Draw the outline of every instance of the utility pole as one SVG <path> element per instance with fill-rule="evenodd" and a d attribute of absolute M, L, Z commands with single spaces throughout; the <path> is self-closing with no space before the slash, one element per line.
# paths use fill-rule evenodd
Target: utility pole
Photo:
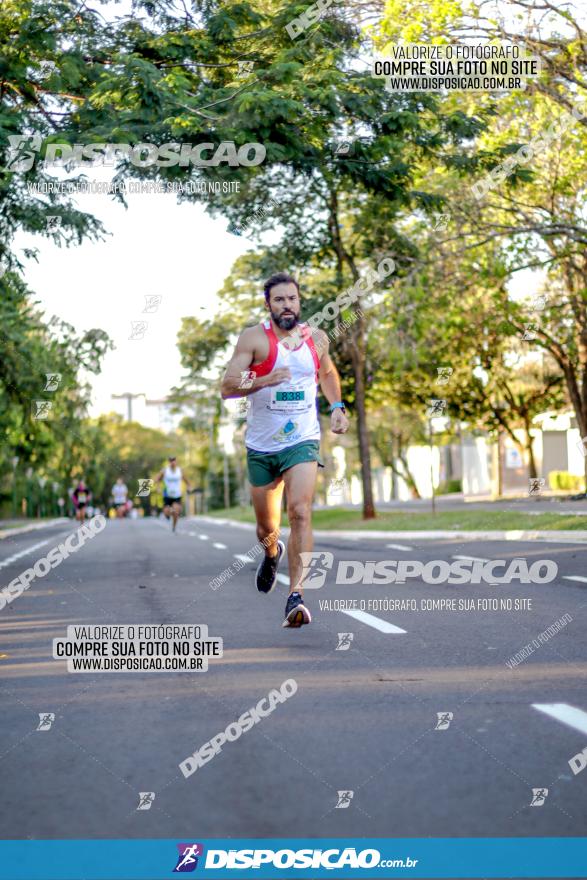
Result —
<path fill-rule="evenodd" d="M 16 518 L 17 512 L 17 467 L 19 460 L 19 456 L 15 455 L 12 459 L 13 472 L 12 477 L 12 516 Z"/>
<path fill-rule="evenodd" d="M 207 514 L 212 497 L 212 462 L 214 446 L 214 423 L 216 411 L 212 405 L 202 409 L 201 414 L 206 417 L 210 417 L 209 432 L 209 440 L 208 463 L 203 498 L 203 512 Z"/>
<path fill-rule="evenodd" d="M 431 493 L 432 509 L 432 514 L 436 513 L 435 491 L 434 484 L 434 446 L 433 437 L 432 420 L 430 417 L 428 421 L 429 431 L 430 462 Z"/>
<path fill-rule="evenodd" d="M 223 471 L 224 493 L 224 506 L 227 510 L 230 506 L 230 492 L 229 469 L 229 465 L 228 456 L 225 449 L 223 455 Z"/>
<path fill-rule="evenodd" d="M 132 421 L 132 401 L 140 397 L 141 396 L 145 397 L 144 393 L 133 394 L 129 392 L 126 392 L 122 394 L 111 394 L 112 399 L 127 399 L 127 421 Z"/>

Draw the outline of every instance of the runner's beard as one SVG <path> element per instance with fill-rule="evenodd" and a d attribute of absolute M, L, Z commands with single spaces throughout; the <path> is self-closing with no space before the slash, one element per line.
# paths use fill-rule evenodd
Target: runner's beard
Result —
<path fill-rule="evenodd" d="M 299 322 L 299 314 L 290 316 L 276 315 L 272 310 L 270 313 L 273 320 L 277 325 L 280 329 L 289 331 L 295 327 Z"/>

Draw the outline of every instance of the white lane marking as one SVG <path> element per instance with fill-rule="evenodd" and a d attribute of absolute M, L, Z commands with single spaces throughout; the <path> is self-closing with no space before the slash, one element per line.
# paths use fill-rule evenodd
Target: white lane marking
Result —
<path fill-rule="evenodd" d="M 472 561 L 488 562 L 489 560 L 485 558 L 476 557 L 472 556 L 464 555 L 453 555 L 452 558 L 457 560 Z"/>
<path fill-rule="evenodd" d="M 248 562 L 250 563 L 254 561 L 248 556 L 244 554 L 234 554 L 235 558 L 242 562 Z"/>
<path fill-rule="evenodd" d="M 196 532 L 190 531 L 187 534 L 190 536 L 196 536 L 197 534 Z"/>
<path fill-rule="evenodd" d="M 209 536 L 202 534 L 201 534 L 198 536 L 200 540 L 205 540 L 203 541 L 209 540 Z"/>
<path fill-rule="evenodd" d="M 226 549 L 227 549 L 227 545 L 224 544 L 219 542 L 214 542 L 213 545 L 214 548 L 223 550 Z"/>
<path fill-rule="evenodd" d="M 6 567 L 14 562 L 20 558 L 28 554 L 49 543 L 51 539 L 47 539 L 33 545 L 28 548 L 18 552 L 0 562 L 0 568 Z"/>
<path fill-rule="evenodd" d="M 580 582 L 583 583 L 587 583 L 587 577 L 579 576 L 563 576 L 563 579 Z"/>
<path fill-rule="evenodd" d="M 398 550 L 403 551 L 409 551 L 413 550 L 413 548 L 405 545 L 392 543 L 385 545 L 389 548 Z"/>
<path fill-rule="evenodd" d="M 276 576 L 277 581 L 280 583 L 285 585 L 289 587 L 290 585 L 290 580 L 288 576 L 287 575 L 278 573 Z"/>
<path fill-rule="evenodd" d="M 388 622 L 360 610 L 354 609 L 338 609 L 343 613 L 384 633 L 406 634 L 406 631 Z"/>
<path fill-rule="evenodd" d="M 587 735 L 587 712 L 570 705 L 563 703 L 555 703 L 553 704 L 532 704 L 532 707 L 552 717 L 566 725 Z"/>

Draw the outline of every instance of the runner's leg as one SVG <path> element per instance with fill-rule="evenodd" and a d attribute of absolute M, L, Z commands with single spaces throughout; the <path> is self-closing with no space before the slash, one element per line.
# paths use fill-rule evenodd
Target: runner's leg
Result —
<path fill-rule="evenodd" d="M 181 506 L 178 502 L 174 502 L 171 507 L 171 511 L 173 522 L 173 531 L 175 531 L 176 527 L 181 511 Z"/>
<path fill-rule="evenodd" d="M 288 544 L 288 561 L 290 580 L 290 593 L 295 591 L 302 593 L 304 585 L 300 584 L 303 568 L 299 553 L 313 551 L 313 538 L 311 518 L 313 500 L 318 466 L 316 461 L 299 463 L 286 470 L 283 475 L 287 492 L 287 510 L 290 528 L 290 534 Z"/>
<path fill-rule="evenodd" d="M 281 518 L 281 502 L 284 485 L 282 477 L 277 477 L 274 481 L 264 486 L 256 487 L 251 485 L 251 496 L 257 522 L 256 533 L 260 542 L 264 542 L 265 554 L 270 557 L 277 556 L 277 543 Z"/>

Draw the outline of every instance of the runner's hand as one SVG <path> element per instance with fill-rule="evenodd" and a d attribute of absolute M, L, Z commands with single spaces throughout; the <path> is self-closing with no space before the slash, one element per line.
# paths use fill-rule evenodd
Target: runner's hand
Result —
<path fill-rule="evenodd" d="M 334 434 L 343 434 L 347 432 L 349 427 L 349 421 L 342 409 L 336 407 L 331 414 L 331 429 Z"/>
<path fill-rule="evenodd" d="M 266 386 L 275 386 L 281 384 L 281 383 L 291 379 L 291 373 L 288 367 L 283 368 L 279 368 L 273 371 L 265 377 L 264 384 Z"/>

